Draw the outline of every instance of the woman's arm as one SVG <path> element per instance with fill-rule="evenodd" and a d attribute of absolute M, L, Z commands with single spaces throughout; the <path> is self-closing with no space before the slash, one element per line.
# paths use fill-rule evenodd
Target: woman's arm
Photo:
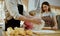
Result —
<path fill-rule="evenodd" d="M 44 27 L 43 30 L 51 30 L 51 27 Z"/>
<path fill-rule="evenodd" d="M 54 21 L 54 25 L 53 29 L 58 29 L 58 26 L 56 16 L 53 16 Z"/>

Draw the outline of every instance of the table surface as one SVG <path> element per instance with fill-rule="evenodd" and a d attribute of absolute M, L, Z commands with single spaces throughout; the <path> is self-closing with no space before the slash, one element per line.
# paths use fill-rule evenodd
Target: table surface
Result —
<path fill-rule="evenodd" d="M 34 36 L 60 36 L 60 30 L 57 30 L 53 33 L 50 32 L 50 33 L 43 32 L 35 34 Z M 44 29 L 43 31 L 45 31 Z M 4 31 L 4 33 L 5 33 L 5 32 Z M 4 34 L 4 36 L 5 36 L 5 35 Z"/>
<path fill-rule="evenodd" d="M 51 31 L 50 34 L 48 30 L 48 33 L 46 33 L 47 29 L 46 31 L 44 30 L 46 32 L 42 32 L 39 34 L 36 35 L 39 36 L 60 36 L 60 30 L 53 31 L 53 34 Z"/>

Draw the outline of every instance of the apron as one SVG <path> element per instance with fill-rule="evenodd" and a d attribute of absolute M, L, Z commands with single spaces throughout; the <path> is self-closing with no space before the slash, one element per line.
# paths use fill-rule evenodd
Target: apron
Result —
<path fill-rule="evenodd" d="M 45 16 L 41 18 L 45 21 L 45 27 L 53 27 L 54 26 L 54 22 L 52 18 L 49 16 Z"/>
<path fill-rule="evenodd" d="M 14 27 L 20 27 L 20 21 L 19 20 L 15 20 L 13 17 L 12 19 L 8 20 L 6 24 L 5 22 L 5 30 L 6 32 L 8 27 L 12 27 L 14 30 Z M 18 4 L 17 8 L 18 6 L 18 10 L 19 12 L 18 13 L 22 15 L 23 15 L 23 5 Z"/>

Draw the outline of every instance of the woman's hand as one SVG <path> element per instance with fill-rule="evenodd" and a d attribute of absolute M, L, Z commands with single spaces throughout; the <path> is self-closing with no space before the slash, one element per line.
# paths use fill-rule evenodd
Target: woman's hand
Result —
<path fill-rule="evenodd" d="M 55 26 L 51 29 L 56 30 L 58 29 L 58 26 Z"/>

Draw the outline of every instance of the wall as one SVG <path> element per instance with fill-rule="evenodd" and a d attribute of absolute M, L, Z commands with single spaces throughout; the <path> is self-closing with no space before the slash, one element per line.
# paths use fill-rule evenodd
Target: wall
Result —
<path fill-rule="evenodd" d="M 41 4 L 45 1 L 49 2 L 52 8 L 52 11 L 56 13 L 58 15 L 60 15 L 60 0 L 40 0 L 40 6 L 41 8 Z"/>
<path fill-rule="evenodd" d="M 26 6 L 28 12 L 28 0 L 23 0 L 24 5 Z"/>
<path fill-rule="evenodd" d="M 45 0 L 48 1 L 51 5 L 60 6 L 60 0 Z M 40 4 L 42 4 L 42 2 L 46 1 L 44 0 L 40 0 Z"/>
<path fill-rule="evenodd" d="M 35 8 L 35 0 L 29 0 L 28 3 L 28 11 L 34 10 Z"/>

